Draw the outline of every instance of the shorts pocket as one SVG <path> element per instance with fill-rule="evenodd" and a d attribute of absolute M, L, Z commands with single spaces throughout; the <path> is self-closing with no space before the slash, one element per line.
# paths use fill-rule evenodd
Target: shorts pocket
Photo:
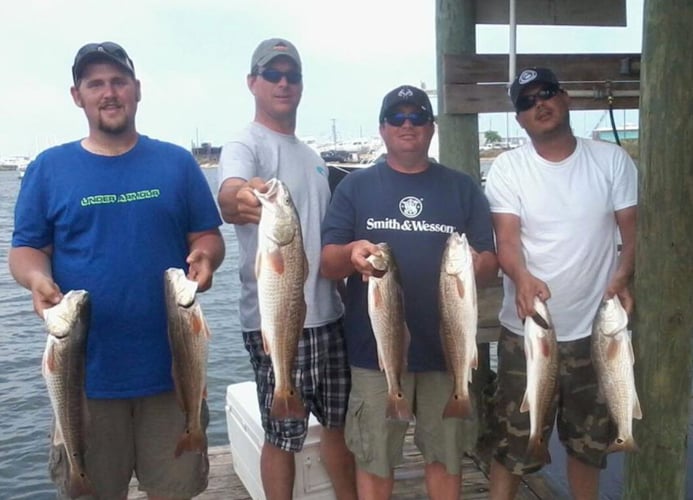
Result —
<path fill-rule="evenodd" d="M 366 406 L 364 401 L 353 397 L 351 397 L 349 401 L 345 426 L 345 440 L 348 448 L 354 455 L 357 462 L 368 462 L 372 460 L 372 453 L 371 440 L 369 437 L 367 421 L 365 418 L 365 412 Z"/>

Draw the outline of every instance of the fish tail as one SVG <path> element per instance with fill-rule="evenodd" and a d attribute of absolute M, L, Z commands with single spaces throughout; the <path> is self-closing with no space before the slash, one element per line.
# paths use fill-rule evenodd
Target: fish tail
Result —
<path fill-rule="evenodd" d="M 94 495 L 95 492 L 84 470 L 75 467 L 71 467 L 69 479 L 68 491 L 71 498 L 77 498 L 86 495 Z"/>
<path fill-rule="evenodd" d="M 619 452 L 619 451 L 628 452 L 636 452 L 640 450 L 633 436 L 629 436 L 625 437 L 618 436 L 609 446 L 606 451 L 606 453 Z"/>
<path fill-rule="evenodd" d="M 548 447 L 548 443 L 544 440 L 542 435 L 537 435 L 535 436 L 530 436 L 526 455 L 529 460 L 541 462 L 543 464 L 551 464 L 551 459 Z"/>
<path fill-rule="evenodd" d="M 472 416 L 473 410 L 471 400 L 468 394 L 461 394 L 453 392 L 450 397 L 443 412 L 443 418 L 466 418 Z"/>
<path fill-rule="evenodd" d="M 292 388 L 287 390 L 275 390 L 275 392 L 270 413 L 270 417 L 276 419 L 304 419 L 307 415 L 305 406 L 295 389 Z"/>
<path fill-rule="evenodd" d="M 411 412 L 409 403 L 405 397 L 401 392 L 396 392 L 398 393 L 388 395 L 388 399 L 386 411 L 386 418 L 394 420 L 405 421 L 413 421 L 413 416 Z"/>
<path fill-rule="evenodd" d="M 206 438 L 202 428 L 193 429 L 187 427 L 179 439 L 174 454 L 177 459 L 184 451 L 195 452 L 202 454 L 205 452 L 206 446 Z"/>

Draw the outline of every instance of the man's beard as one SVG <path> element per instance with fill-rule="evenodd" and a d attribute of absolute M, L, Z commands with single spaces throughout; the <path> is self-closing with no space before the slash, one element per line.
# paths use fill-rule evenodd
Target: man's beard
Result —
<path fill-rule="evenodd" d="M 129 127 L 126 119 L 115 123 L 108 123 L 103 120 L 99 119 L 98 126 L 99 130 L 107 134 L 114 135 L 120 135 L 127 131 Z"/>

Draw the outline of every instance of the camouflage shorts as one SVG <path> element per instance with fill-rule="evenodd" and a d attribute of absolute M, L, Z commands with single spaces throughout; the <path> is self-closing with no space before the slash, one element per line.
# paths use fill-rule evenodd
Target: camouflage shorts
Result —
<path fill-rule="evenodd" d="M 590 338 L 559 343 L 559 374 L 556 398 L 547 416 L 543 439 L 548 443 L 555 419 L 559 437 L 570 455 L 589 465 L 600 468 L 606 468 L 606 448 L 615 436 L 615 428 L 610 420 L 604 400 L 598 393 L 596 374 L 592 365 L 590 351 Z M 530 429 L 529 412 L 520 413 L 519 409 L 526 387 L 526 364 L 524 352 L 524 338 L 501 327 L 498 349 L 498 384 L 493 399 L 495 410 L 490 424 L 495 450 L 494 458 L 514 474 L 520 475 L 537 471 L 544 465 L 540 462 L 528 460 L 526 454 Z"/>

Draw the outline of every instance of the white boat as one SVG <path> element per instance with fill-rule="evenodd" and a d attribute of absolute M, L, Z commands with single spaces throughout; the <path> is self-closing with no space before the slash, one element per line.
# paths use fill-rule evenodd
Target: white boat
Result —
<path fill-rule="evenodd" d="M 14 169 L 18 173 L 18 177 L 21 178 L 23 177 L 27 167 L 30 162 L 30 158 L 27 156 L 17 155 L 13 155 L 0 158 L 0 169 L 5 170 L 10 170 Z"/>

